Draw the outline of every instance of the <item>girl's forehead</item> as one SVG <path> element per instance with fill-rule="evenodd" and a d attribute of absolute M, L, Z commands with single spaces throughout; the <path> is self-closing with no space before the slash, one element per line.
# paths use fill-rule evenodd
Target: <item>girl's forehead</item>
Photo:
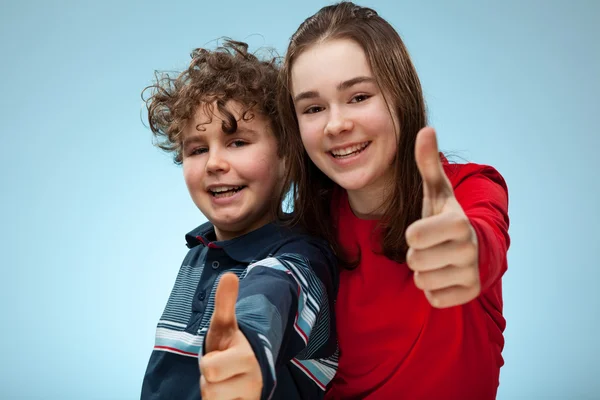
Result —
<path fill-rule="evenodd" d="M 292 89 L 294 93 L 317 89 L 321 86 L 337 86 L 347 81 L 360 77 L 373 77 L 373 73 L 367 58 L 361 46 L 353 40 L 347 39 L 335 39 L 312 45 L 296 57 L 291 69 L 291 77 Z"/>
<path fill-rule="evenodd" d="M 367 61 L 365 53 L 362 47 L 355 41 L 350 39 L 343 38 L 339 39 L 331 39 L 316 43 L 309 46 L 296 56 L 292 66 L 292 70 L 307 66 L 324 67 L 328 67 L 331 62 L 350 63 L 351 65 L 362 64 L 362 61 Z"/>

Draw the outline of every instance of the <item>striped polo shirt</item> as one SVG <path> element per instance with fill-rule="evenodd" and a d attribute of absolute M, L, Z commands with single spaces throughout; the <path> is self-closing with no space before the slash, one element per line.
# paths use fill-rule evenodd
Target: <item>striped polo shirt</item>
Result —
<path fill-rule="evenodd" d="M 227 241 L 216 241 L 213 224 L 205 223 L 185 236 L 189 251 L 184 259 L 163 313 L 157 325 L 155 343 L 142 384 L 141 399 L 200 399 L 198 358 L 202 356 L 204 339 L 214 310 L 214 296 L 220 277 L 227 272 L 233 272 L 241 279 L 236 309 L 238 325 L 252 347 L 261 369 L 263 378 L 262 399 L 318 399 L 323 397 L 325 388 L 334 375 L 337 367 L 337 347 L 333 307 L 337 286 L 336 260 L 326 242 L 304 234 L 298 229 L 287 228 L 277 223 L 271 223 L 247 234 Z"/>

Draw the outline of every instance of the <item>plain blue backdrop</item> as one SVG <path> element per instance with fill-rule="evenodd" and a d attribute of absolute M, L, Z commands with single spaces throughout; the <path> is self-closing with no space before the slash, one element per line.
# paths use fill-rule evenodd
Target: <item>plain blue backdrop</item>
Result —
<path fill-rule="evenodd" d="M 0 20 L 0 230 L 0 399 L 138 399 L 142 377 L 153 345 L 154 330 L 186 250 L 183 234 L 205 220 L 188 197 L 180 168 L 151 144 L 151 135 L 144 123 L 140 91 L 151 82 L 153 71 L 185 68 L 193 47 L 212 46 L 221 35 L 249 41 L 254 49 L 272 45 L 282 54 L 291 34 L 304 19 L 329 2 L 319 1 L 94 1 L 2 1 Z M 600 110 L 600 2 L 592 0 L 555 1 L 368 1 L 360 3 L 373 7 L 399 30 L 411 53 L 423 83 L 431 124 L 437 128 L 442 148 L 466 159 L 496 166 L 509 183 L 512 245 L 509 252 L 509 270 L 504 279 L 505 315 L 508 321 L 499 399 L 600 399 L 599 266 L 595 252 L 599 236 L 600 180 L 597 175 L 598 117 Z"/>

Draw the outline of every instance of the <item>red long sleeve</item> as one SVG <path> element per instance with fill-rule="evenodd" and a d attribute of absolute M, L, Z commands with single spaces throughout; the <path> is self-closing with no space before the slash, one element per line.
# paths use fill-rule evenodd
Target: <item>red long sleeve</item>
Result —
<path fill-rule="evenodd" d="M 338 235 L 341 245 L 351 251 L 360 248 L 361 262 L 355 270 L 341 272 L 336 308 L 337 329 L 340 352 L 338 371 L 326 395 L 328 399 L 361 398 L 371 400 L 400 398 L 417 399 L 494 399 L 497 391 L 504 343 L 503 332 L 506 324 L 502 314 L 502 298 L 501 277 L 507 267 L 506 252 L 509 245 L 507 208 L 508 200 L 506 185 L 500 174 L 490 167 L 473 164 L 444 164 L 445 169 L 454 187 L 456 196 L 476 231 L 479 245 L 479 267 L 483 291 L 478 298 L 464 305 L 445 309 L 436 309 L 430 306 L 423 293 L 414 284 L 412 272 L 405 263 L 400 264 L 387 258 L 374 249 L 372 232 L 378 221 L 358 219 L 350 210 L 345 193 L 335 202 L 339 205 Z"/>

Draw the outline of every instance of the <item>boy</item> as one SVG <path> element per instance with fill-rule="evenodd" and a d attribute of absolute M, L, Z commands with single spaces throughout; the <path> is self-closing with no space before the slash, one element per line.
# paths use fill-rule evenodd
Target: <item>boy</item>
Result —
<path fill-rule="evenodd" d="M 190 67 L 176 78 L 166 75 L 158 78 L 147 101 L 149 124 L 160 148 L 174 153 L 175 163 L 183 165 L 183 175 L 191 197 L 208 221 L 185 236 L 190 249 L 183 262 L 170 297 L 157 327 L 155 346 L 148 364 L 142 387 L 141 399 L 199 399 L 202 391 L 203 398 L 232 398 L 316 399 L 323 396 L 325 387 L 335 372 L 336 363 L 317 360 L 330 356 L 336 351 L 335 326 L 332 313 L 337 279 L 334 257 L 326 243 L 286 227 L 281 221 L 281 200 L 289 187 L 285 182 L 285 157 L 278 139 L 281 131 L 276 111 L 275 95 L 278 70 L 275 61 L 262 61 L 248 52 L 246 43 L 229 41 L 214 51 L 199 49 L 193 53 Z"/>

